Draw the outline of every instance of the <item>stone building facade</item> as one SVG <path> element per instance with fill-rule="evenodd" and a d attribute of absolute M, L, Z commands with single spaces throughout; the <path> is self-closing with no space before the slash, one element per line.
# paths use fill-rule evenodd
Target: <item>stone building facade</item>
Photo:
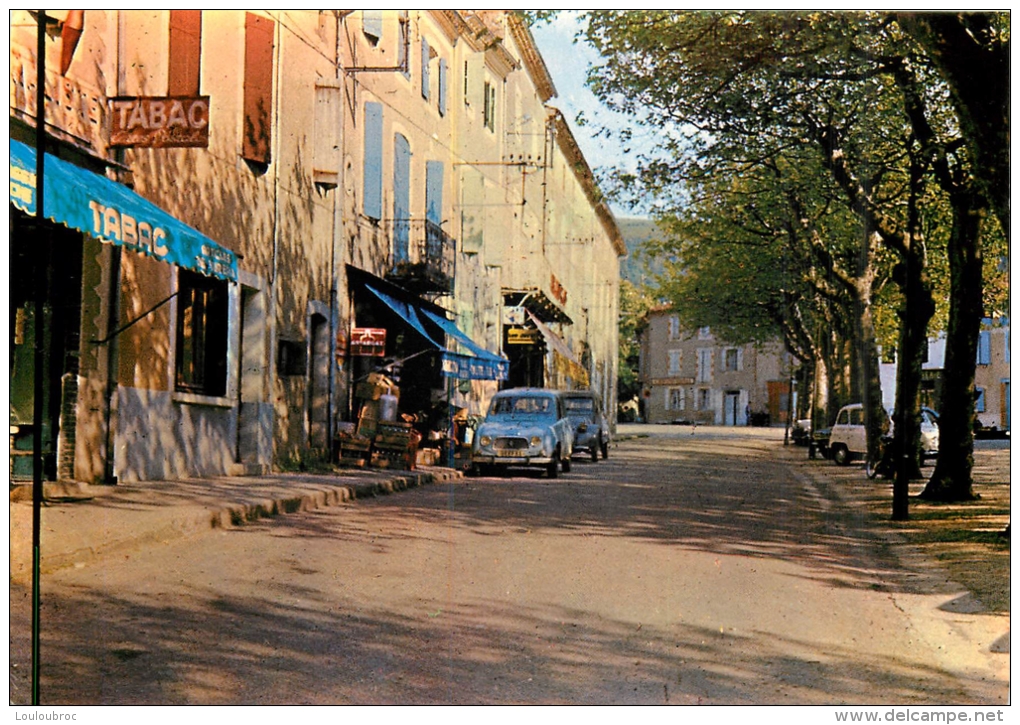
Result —
<path fill-rule="evenodd" d="M 402 406 L 426 420 L 438 410 L 480 413 L 496 388 L 523 381 L 558 387 L 596 386 L 610 403 L 615 399 L 618 262 L 624 245 L 572 137 L 550 102 L 556 90 L 527 28 L 507 11 L 250 11 L 86 10 L 48 13 L 44 30 L 45 63 L 37 57 L 40 16 L 27 10 L 11 12 L 11 452 L 23 452 L 33 427 L 35 329 L 47 335 L 43 426 L 47 478 L 102 482 L 261 472 L 329 450 L 339 426 L 357 417 L 359 383 L 374 372 L 399 378 Z M 42 68 L 46 134 L 37 134 L 37 79 Z M 44 194 L 36 201 L 37 148 L 45 145 Z M 46 222 L 35 228 L 35 202 L 42 201 Z M 24 477 L 24 461 L 12 458 L 12 475 Z"/>

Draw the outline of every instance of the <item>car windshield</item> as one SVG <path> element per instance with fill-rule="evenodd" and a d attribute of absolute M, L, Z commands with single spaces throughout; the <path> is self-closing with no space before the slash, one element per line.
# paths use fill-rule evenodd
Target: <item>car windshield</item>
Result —
<path fill-rule="evenodd" d="M 594 401 L 589 398 L 567 398 L 565 402 L 565 407 L 568 414 L 591 414 L 594 410 Z"/>
<path fill-rule="evenodd" d="M 493 399 L 489 414 L 494 417 L 505 416 L 534 415 L 550 415 L 555 409 L 555 402 L 552 397 L 544 396 L 506 396 Z"/>

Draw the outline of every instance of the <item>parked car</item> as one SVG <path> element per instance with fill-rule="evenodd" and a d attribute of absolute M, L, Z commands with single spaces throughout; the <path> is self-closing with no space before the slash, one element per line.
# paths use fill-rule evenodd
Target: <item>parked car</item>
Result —
<path fill-rule="evenodd" d="M 809 445 L 811 437 L 811 430 L 812 424 L 811 419 L 797 419 L 794 423 L 791 429 L 791 437 L 794 444 L 805 446 Z"/>
<path fill-rule="evenodd" d="M 610 439 L 609 424 L 603 412 L 600 396 L 592 391 L 572 391 L 561 394 L 565 402 L 567 416 L 573 428 L 574 437 L 573 450 L 574 454 L 587 451 L 593 462 L 598 460 L 600 452 L 603 459 L 608 458 Z"/>
<path fill-rule="evenodd" d="M 472 460 L 474 469 L 478 472 L 515 467 L 539 467 L 545 470 L 549 478 L 557 478 L 560 468 L 568 473 L 573 449 L 573 428 L 567 417 L 565 401 L 561 392 L 539 388 L 516 388 L 498 392 L 492 399 L 486 416 L 475 433 L 472 446 Z"/>
<path fill-rule="evenodd" d="M 862 403 L 843 406 L 838 413 L 829 437 L 828 448 L 832 459 L 839 465 L 848 465 L 851 461 L 865 457 L 867 451 L 867 441 L 865 423 L 865 412 Z"/>
<path fill-rule="evenodd" d="M 938 456 L 939 448 L 939 435 L 938 414 L 933 410 L 926 407 L 922 407 L 921 412 L 921 459 L 923 463 Z"/>
<path fill-rule="evenodd" d="M 858 403 L 845 406 L 840 409 L 831 431 L 827 445 L 829 455 L 837 464 L 845 465 L 854 460 L 865 458 L 867 451 L 866 431 L 863 405 Z M 938 455 L 939 442 L 938 417 L 934 411 L 924 406 L 921 410 L 921 449 L 920 454 L 922 463 Z M 893 419 L 890 414 L 888 432 L 891 436 L 894 430 Z"/>

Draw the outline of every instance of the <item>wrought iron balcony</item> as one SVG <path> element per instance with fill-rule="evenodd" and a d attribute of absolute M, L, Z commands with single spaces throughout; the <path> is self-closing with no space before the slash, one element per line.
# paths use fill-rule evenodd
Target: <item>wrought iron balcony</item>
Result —
<path fill-rule="evenodd" d="M 392 250 L 391 263 L 385 278 L 417 294 L 452 294 L 455 274 L 456 240 L 447 235 L 436 223 L 422 219 L 388 220 L 387 225 Z"/>

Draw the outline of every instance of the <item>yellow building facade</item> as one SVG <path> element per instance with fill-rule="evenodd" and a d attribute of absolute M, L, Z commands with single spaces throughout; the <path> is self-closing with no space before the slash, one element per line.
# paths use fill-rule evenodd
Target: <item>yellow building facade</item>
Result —
<path fill-rule="evenodd" d="M 38 15 L 25 11 L 11 12 L 11 167 L 26 183 L 12 194 L 12 450 L 22 450 L 32 428 L 33 376 L 28 351 L 38 328 L 54 353 L 45 371 L 44 423 L 47 478 L 108 482 L 261 472 L 330 452 L 338 430 L 358 419 L 365 379 L 382 373 L 398 384 L 400 410 L 441 436 L 454 413 L 481 413 L 494 390 L 516 383 L 568 388 L 594 386 L 615 410 L 619 233 L 560 114 L 548 104 L 555 88 L 527 29 L 515 15 L 502 11 L 87 11 L 53 12 L 44 29 L 45 135 L 37 134 Z M 40 139 L 45 149 L 47 223 L 35 229 L 33 170 Z M 82 188 L 82 222 L 71 207 L 72 188 Z M 62 282 L 37 285 L 36 270 L 51 270 Z M 35 325 L 35 310 L 44 309 L 46 325 Z"/>

